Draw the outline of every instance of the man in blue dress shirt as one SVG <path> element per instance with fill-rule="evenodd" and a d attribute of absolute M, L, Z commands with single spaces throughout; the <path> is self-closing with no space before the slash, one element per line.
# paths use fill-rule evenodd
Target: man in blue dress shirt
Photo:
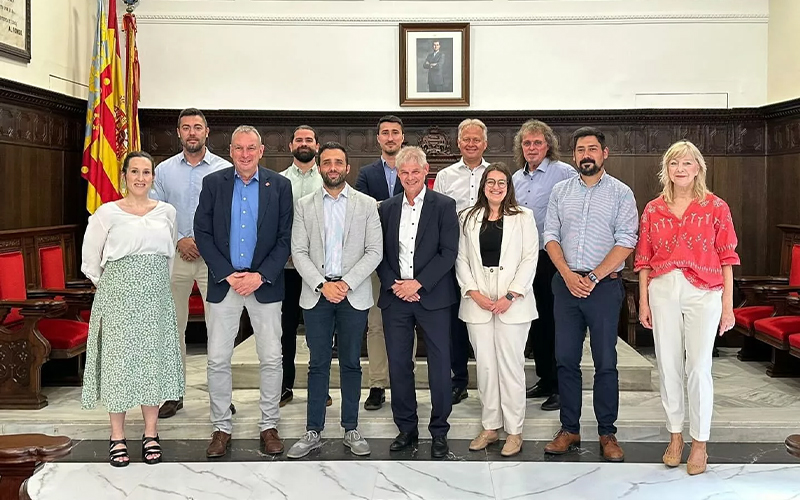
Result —
<path fill-rule="evenodd" d="M 205 116 L 198 108 L 186 108 L 179 115 L 177 131 L 182 147 L 182 151 L 159 164 L 150 197 L 173 205 L 177 213 L 177 228 L 178 232 L 177 255 L 173 263 L 171 287 L 176 309 L 185 380 L 186 353 L 185 334 L 189 312 L 189 298 L 196 281 L 204 304 L 204 310 L 207 319 L 208 306 L 204 303 L 207 295 L 207 281 L 208 269 L 204 260 L 200 255 L 194 238 L 193 221 L 204 177 L 212 172 L 232 166 L 230 162 L 210 152 L 206 146 L 209 130 Z M 183 409 L 183 398 L 175 401 L 165 401 L 159 411 L 159 418 L 168 418 L 174 416 L 178 410 Z"/>
<path fill-rule="evenodd" d="M 526 394 L 528 398 L 547 398 L 540 407 L 546 411 L 560 410 L 555 353 L 555 328 L 553 310 L 552 280 L 557 271 L 544 248 L 543 235 L 548 203 L 553 187 L 559 182 L 578 175 L 575 168 L 559 160 L 559 142 L 552 129 L 540 120 L 529 120 L 523 124 L 514 139 L 514 158 L 520 169 L 514 173 L 512 179 L 518 204 L 525 206 L 533 211 L 540 242 L 539 257 L 533 284 L 533 290 L 539 315 L 538 319 L 532 322 L 526 347 L 526 356 L 535 358 L 536 373 L 539 378 L 536 384 L 528 389 Z"/>
<path fill-rule="evenodd" d="M 616 349 L 618 318 L 625 292 L 619 273 L 623 268 L 625 259 L 631 254 L 637 243 L 638 213 L 632 189 L 604 171 L 604 162 L 608 155 L 604 134 L 593 127 L 583 127 L 573 134 L 573 157 L 580 175 L 557 183 L 551 192 L 544 231 L 545 248 L 558 271 L 552 281 L 556 335 L 555 348 L 561 409 L 560 415 L 561 429 L 545 448 L 546 454 L 564 454 L 580 444 L 580 420 L 582 401 L 581 361 L 585 336 L 588 327 L 595 370 L 593 390 L 593 402 L 603 458 L 615 462 L 624 461 L 624 454 L 615 437 L 619 403 L 619 390 Z"/>

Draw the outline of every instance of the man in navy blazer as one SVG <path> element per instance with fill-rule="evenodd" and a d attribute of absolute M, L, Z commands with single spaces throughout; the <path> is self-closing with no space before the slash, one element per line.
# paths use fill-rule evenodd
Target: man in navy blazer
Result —
<path fill-rule="evenodd" d="M 355 187 L 359 191 L 381 202 L 403 192 L 402 183 L 398 180 L 395 159 L 404 142 L 403 121 L 395 115 L 384 115 L 378 121 L 377 140 L 381 150 L 381 157 L 373 163 L 360 169 Z M 365 410 L 379 410 L 385 401 L 385 389 L 389 387 L 389 371 L 384 332 L 380 310 L 377 305 L 380 289 L 377 271 L 371 277 L 375 305 L 370 310 L 368 316 L 367 347 L 369 372 L 368 373 L 370 392 L 364 403 Z M 415 344 L 412 355 L 416 352 Z"/>
<path fill-rule="evenodd" d="M 391 380 L 391 408 L 399 433 L 390 446 L 391 451 L 402 450 L 418 440 L 418 418 L 411 350 L 417 324 L 424 332 L 426 345 L 432 408 L 429 430 L 433 438 L 432 458 L 443 458 L 449 451 L 446 437 L 449 427 L 447 420 L 452 409 L 449 336 L 450 324 L 450 307 L 459 300 L 451 274 L 458 254 L 459 228 L 454 199 L 425 188 L 428 166 L 425 154 L 419 147 L 405 147 L 397 156 L 397 167 L 405 192 L 381 203 L 379 210 L 384 236 L 384 257 L 378 268 L 381 290 L 378 304 L 382 311 Z"/>
<path fill-rule="evenodd" d="M 234 131 L 231 140 L 230 152 L 234 167 L 217 171 L 204 178 L 194 222 L 195 239 L 199 250 L 209 269 L 208 288 L 208 363 L 207 370 L 211 421 L 215 429 L 206 455 L 212 459 L 226 455 L 232 432 L 231 400 L 232 396 L 231 358 L 243 308 L 247 309 L 253 327 L 260 366 L 260 435 L 263 452 L 278 455 L 284 449 L 277 432 L 282 378 L 281 337 L 281 302 L 284 296 L 284 281 L 283 270 L 290 254 L 293 207 L 291 184 L 287 178 L 257 165 L 265 150 L 258 131 L 250 126 L 240 126 Z"/>

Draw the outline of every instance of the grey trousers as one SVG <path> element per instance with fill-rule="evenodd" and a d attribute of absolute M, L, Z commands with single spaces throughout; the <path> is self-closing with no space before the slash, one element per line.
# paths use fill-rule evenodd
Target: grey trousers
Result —
<path fill-rule="evenodd" d="M 243 297 L 231 289 L 221 303 L 208 303 L 208 360 L 207 373 L 210 404 L 210 420 L 215 429 L 232 434 L 232 415 L 230 409 L 232 390 L 231 358 L 243 308 L 247 309 L 253 327 L 257 353 L 260 365 L 260 396 L 259 405 L 261 412 L 259 431 L 277 427 L 280 414 L 279 407 L 282 379 L 281 332 L 281 302 L 262 304 L 257 301 L 254 295 Z"/>

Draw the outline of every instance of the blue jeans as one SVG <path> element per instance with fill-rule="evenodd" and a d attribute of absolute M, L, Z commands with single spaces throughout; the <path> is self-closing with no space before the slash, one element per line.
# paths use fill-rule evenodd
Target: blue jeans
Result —
<path fill-rule="evenodd" d="M 595 370 L 593 389 L 593 402 L 599 435 L 615 434 L 619 403 L 619 387 L 616 349 L 618 320 L 625 293 L 621 279 L 604 279 L 598 284 L 587 298 L 581 299 L 572 295 L 560 274 L 556 273 L 552 281 L 552 288 L 554 296 L 555 338 L 555 351 L 561 407 L 560 418 L 563 430 L 573 433 L 579 433 L 582 401 L 582 375 L 580 366 L 587 326 L 590 332 L 590 344 Z"/>
<path fill-rule="evenodd" d="M 324 429 L 332 353 L 333 335 L 336 330 L 338 337 L 338 353 L 342 402 L 341 407 L 341 424 L 345 431 L 356 429 L 358 422 L 358 414 L 362 375 L 360 361 L 362 339 L 366 326 L 368 310 L 355 310 L 346 299 L 336 304 L 329 302 L 323 295 L 314 308 L 303 311 L 306 330 L 306 341 L 310 351 L 308 383 L 307 429 L 320 432 Z"/>

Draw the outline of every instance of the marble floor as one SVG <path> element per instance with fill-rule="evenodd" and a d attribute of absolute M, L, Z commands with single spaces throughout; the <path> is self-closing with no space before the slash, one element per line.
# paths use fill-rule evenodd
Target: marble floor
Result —
<path fill-rule="evenodd" d="M 729 500 L 786 500 L 800 498 L 800 464 L 727 464 L 711 465 L 706 473 L 699 476 L 687 476 L 684 466 L 671 470 L 659 464 L 638 464 L 503 462 L 426 462 L 380 461 L 335 462 L 317 461 L 311 462 L 170 463 L 153 466 L 135 463 L 124 469 L 116 469 L 104 464 L 69 463 L 49 464 L 29 482 L 28 492 L 33 500 L 133 499 L 137 500 L 298 499 L 430 499 L 434 500 L 507 499 L 592 499 L 659 500 L 671 498 Z"/>

